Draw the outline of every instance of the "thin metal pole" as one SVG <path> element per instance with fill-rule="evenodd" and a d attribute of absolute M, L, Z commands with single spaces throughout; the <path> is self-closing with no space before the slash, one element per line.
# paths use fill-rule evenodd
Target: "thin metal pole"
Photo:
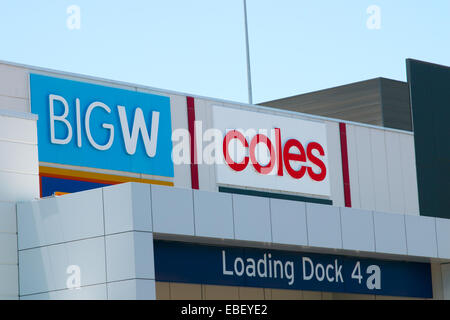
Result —
<path fill-rule="evenodd" d="M 248 30 L 247 15 L 247 11 L 246 0 L 243 0 L 244 8 L 244 12 L 245 30 L 246 50 L 247 71 L 248 90 L 248 94 L 249 104 L 253 104 L 252 100 L 252 92 L 251 73 L 250 64 L 249 43 Z"/>

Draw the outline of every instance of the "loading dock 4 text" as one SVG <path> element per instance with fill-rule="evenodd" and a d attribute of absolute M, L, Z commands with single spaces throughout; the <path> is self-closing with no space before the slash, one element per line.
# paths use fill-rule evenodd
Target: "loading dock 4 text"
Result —
<path fill-rule="evenodd" d="M 344 263 L 337 259 L 333 259 L 329 261 L 318 261 L 308 256 L 304 256 L 296 260 L 289 260 L 274 256 L 270 253 L 265 253 L 259 257 L 255 257 L 227 256 L 227 251 L 222 249 L 222 273 L 224 277 L 245 277 L 256 280 L 277 280 L 288 284 L 288 286 L 292 286 L 298 276 L 301 282 L 331 283 L 342 284 L 346 281 L 354 281 L 359 285 L 365 285 L 368 290 L 377 290 L 381 289 L 381 268 L 377 265 L 370 265 L 364 268 L 358 260 L 352 265 L 352 273 L 344 273 Z"/>

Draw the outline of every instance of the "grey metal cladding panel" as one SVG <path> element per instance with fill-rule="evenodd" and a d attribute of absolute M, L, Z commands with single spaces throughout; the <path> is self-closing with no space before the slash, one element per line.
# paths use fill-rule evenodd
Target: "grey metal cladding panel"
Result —
<path fill-rule="evenodd" d="M 409 96 L 409 92 L 407 83 L 385 79 L 381 79 L 382 104 L 383 110 L 383 125 L 387 127 L 412 131 L 412 125 L 410 105 Z"/>
<path fill-rule="evenodd" d="M 307 103 L 312 100 L 316 100 L 320 97 L 326 96 L 330 94 L 336 96 L 338 94 L 353 92 L 356 90 L 360 91 L 369 90 L 377 91 L 379 88 L 379 78 L 375 78 L 377 79 L 373 79 L 354 83 L 336 87 L 321 90 L 304 94 L 297 95 L 285 98 L 269 101 L 262 104 L 269 105 L 276 105 L 281 103 L 294 104 L 301 102 Z"/>
<path fill-rule="evenodd" d="M 198 236 L 210 237 L 227 238 L 231 239 L 234 238 L 233 211 L 232 195 L 230 194 L 217 192 L 210 192 L 194 190 L 194 204 L 195 226 L 195 235 Z"/>
<path fill-rule="evenodd" d="M 266 198 L 242 195 L 232 194 L 233 202 L 235 238 L 239 240 L 255 241 L 268 242 L 272 242 L 271 229 L 270 207 L 269 203 L 270 199 Z"/>
<path fill-rule="evenodd" d="M 382 125 L 381 107 L 375 104 L 366 106 L 358 106 L 357 108 L 339 111 L 325 115 L 323 115 L 327 117 L 341 119 L 350 121 L 366 123 L 369 124 Z"/>
<path fill-rule="evenodd" d="M 374 79 L 366 81 L 310 93 L 273 101 L 262 103 L 262 105 L 283 109 L 335 118 L 366 123 L 382 125 L 381 101 L 379 79 Z"/>
<path fill-rule="evenodd" d="M 286 108 L 279 106 L 276 108 L 309 114 L 317 115 L 326 117 L 340 119 L 350 121 L 359 122 L 369 124 L 377 125 L 382 126 L 381 104 L 374 104 L 363 106 L 357 106 L 353 108 L 345 109 L 336 107 L 333 109 L 328 108 L 326 112 L 321 112 L 318 107 L 311 110 L 305 110 L 301 108 Z"/>
<path fill-rule="evenodd" d="M 342 235 L 340 217 L 340 212 L 338 207 L 310 203 L 306 203 L 308 237 L 308 245 L 310 246 L 327 248 L 340 249 L 342 248 Z"/>
<path fill-rule="evenodd" d="M 342 207 L 341 209 L 340 207 L 342 231 L 343 249 L 365 251 L 371 252 L 375 251 L 375 245 L 374 224 L 372 211 L 364 210 Z"/>
<path fill-rule="evenodd" d="M 125 232 L 106 236 L 105 240 L 106 252 L 106 266 L 107 282 L 119 281 L 136 278 L 143 279 L 154 279 L 153 242 L 153 235 L 149 232 Z"/>
<path fill-rule="evenodd" d="M 376 252 L 382 253 L 406 255 L 407 253 L 405 219 L 404 215 L 396 214 L 391 214 L 379 212 L 374 212 L 375 245 Z"/>
<path fill-rule="evenodd" d="M 362 91 L 348 93 L 348 94 L 329 92 L 326 94 L 321 94 L 317 96 L 310 97 L 306 99 L 301 96 L 299 96 L 297 100 L 285 101 L 280 101 L 275 103 L 271 103 L 272 106 L 278 106 L 300 108 L 303 110 L 309 111 L 317 109 L 324 111 L 328 108 L 337 106 L 342 107 L 348 106 L 350 102 L 357 105 L 361 105 L 373 103 L 380 103 L 379 91 L 371 89 Z"/>
<path fill-rule="evenodd" d="M 313 100 L 310 101 L 302 99 L 298 99 L 298 101 L 293 101 L 288 103 L 284 102 L 265 104 L 266 105 L 282 109 L 286 109 L 300 111 L 308 113 L 315 112 L 322 114 L 327 114 L 345 110 L 348 109 L 354 109 L 359 107 L 375 105 L 380 106 L 380 101 L 379 92 L 372 91 L 352 93 L 351 95 L 333 94 L 331 93 L 326 96 L 317 97 Z"/>
<path fill-rule="evenodd" d="M 273 242 L 277 243 L 299 245 L 307 245 L 307 236 L 306 213 L 306 205 L 302 202 L 285 200 L 275 199 L 270 199 L 271 219 L 272 234 L 273 236 Z"/>
<path fill-rule="evenodd" d="M 81 284 L 85 286 L 104 283 L 106 282 L 105 250 L 105 242 L 103 237 L 99 237 L 77 241 L 68 242 L 60 244 L 19 251 L 19 264 L 20 294 L 25 295 L 58 290 L 66 289 L 68 276 L 67 270 L 68 266 L 74 265 L 79 267 L 81 272 Z"/>
<path fill-rule="evenodd" d="M 382 125 L 387 128 L 399 129 L 401 130 L 412 131 L 412 128 L 411 123 L 403 119 L 399 120 L 396 120 L 392 118 L 389 118 L 389 120 L 386 120 L 386 117 Z"/>
<path fill-rule="evenodd" d="M 431 257 L 437 257 L 438 253 L 437 250 L 437 246 L 436 223 L 435 218 L 409 215 L 405 215 L 406 233 L 408 255 L 416 256 Z"/>
<path fill-rule="evenodd" d="M 188 189 L 176 188 L 166 186 L 152 185 L 151 188 L 151 199 L 153 223 L 153 228 L 154 232 L 174 234 L 194 235 L 193 195 L 192 190 Z"/>

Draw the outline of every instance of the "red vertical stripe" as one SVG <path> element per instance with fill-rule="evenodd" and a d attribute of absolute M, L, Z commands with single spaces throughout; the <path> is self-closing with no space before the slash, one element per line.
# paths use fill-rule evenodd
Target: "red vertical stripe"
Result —
<path fill-rule="evenodd" d="M 40 198 L 42 198 L 42 177 L 43 176 L 39 175 L 39 186 Z"/>
<path fill-rule="evenodd" d="M 347 143 L 346 128 L 346 124 L 344 123 L 339 123 L 340 134 L 341 152 L 342 162 L 343 182 L 344 192 L 345 206 L 347 207 L 351 207 L 351 199 L 350 184 L 349 173 L 348 154 Z"/>
<path fill-rule="evenodd" d="M 193 97 L 187 97 L 187 106 L 188 124 L 188 128 L 190 135 L 190 140 L 191 162 L 191 185 L 192 189 L 199 189 L 198 167 L 197 164 L 196 140 L 195 133 L 195 105 Z"/>

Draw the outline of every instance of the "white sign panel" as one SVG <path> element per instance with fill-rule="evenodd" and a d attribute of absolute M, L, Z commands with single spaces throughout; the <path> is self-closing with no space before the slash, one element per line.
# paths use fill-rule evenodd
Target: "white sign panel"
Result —
<path fill-rule="evenodd" d="M 221 155 L 222 163 L 216 164 L 216 175 L 217 183 L 222 184 L 283 191 L 314 195 L 329 196 L 330 194 L 326 132 L 326 125 L 320 122 L 309 121 L 264 113 L 214 106 L 213 111 L 213 118 L 214 128 L 220 130 L 223 135 Z"/>

